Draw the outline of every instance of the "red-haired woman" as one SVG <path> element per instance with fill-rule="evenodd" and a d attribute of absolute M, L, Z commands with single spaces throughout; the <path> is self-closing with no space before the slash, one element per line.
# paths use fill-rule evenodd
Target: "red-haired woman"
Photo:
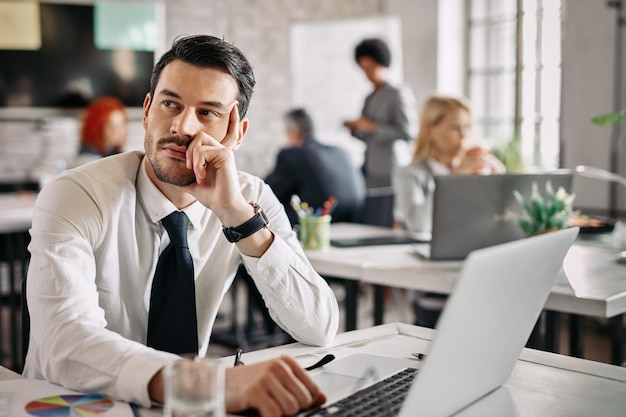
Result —
<path fill-rule="evenodd" d="M 115 97 L 103 97 L 93 101 L 87 108 L 83 118 L 82 126 L 80 134 L 80 148 L 78 157 L 74 164 L 76 166 L 103 157 L 118 153 L 122 151 L 127 139 L 128 122 L 125 105 Z"/>

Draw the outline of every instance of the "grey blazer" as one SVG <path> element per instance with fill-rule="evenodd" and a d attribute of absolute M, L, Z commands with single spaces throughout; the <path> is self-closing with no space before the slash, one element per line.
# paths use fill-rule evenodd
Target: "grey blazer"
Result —
<path fill-rule="evenodd" d="M 409 88 L 405 86 L 398 88 L 386 83 L 380 89 L 367 95 L 362 111 L 362 116 L 371 120 L 377 124 L 377 130 L 373 134 L 360 131 L 351 132 L 353 136 L 365 142 L 366 146 L 364 162 L 363 166 L 367 188 L 391 186 L 391 179 L 393 167 L 397 164 L 397 159 L 404 156 L 410 160 L 410 155 L 401 155 L 410 148 L 405 145 L 414 138 L 417 132 L 417 114 L 415 97 Z M 396 146 L 399 140 L 404 146 Z"/>

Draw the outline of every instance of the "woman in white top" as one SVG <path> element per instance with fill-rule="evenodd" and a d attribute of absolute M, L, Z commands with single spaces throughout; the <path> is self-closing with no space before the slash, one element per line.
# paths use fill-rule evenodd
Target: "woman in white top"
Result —
<path fill-rule="evenodd" d="M 416 147 L 410 164 L 396 169 L 393 176 L 393 183 L 395 194 L 395 220 L 396 226 L 418 233 L 430 234 L 432 225 L 433 197 L 435 189 L 434 175 L 504 173 L 505 169 L 502 163 L 486 149 L 478 146 L 471 138 L 472 120 L 470 105 L 465 98 L 435 95 L 430 97 L 424 102 L 420 116 L 420 130 L 416 140 Z M 414 291 L 411 295 L 416 324 L 428 327 L 435 327 L 437 320 L 446 300 L 444 295 Z"/>
<path fill-rule="evenodd" d="M 434 175 L 465 174 L 489 174 L 506 172 L 503 164 L 485 148 L 477 146 L 471 139 L 472 119 L 470 106 L 465 98 L 433 95 L 424 102 L 420 116 L 420 129 L 417 137 L 415 150 L 410 164 L 395 170 L 393 180 L 396 201 L 395 220 L 397 225 L 410 231 L 420 233 L 431 233 L 432 205 L 435 184 Z"/>

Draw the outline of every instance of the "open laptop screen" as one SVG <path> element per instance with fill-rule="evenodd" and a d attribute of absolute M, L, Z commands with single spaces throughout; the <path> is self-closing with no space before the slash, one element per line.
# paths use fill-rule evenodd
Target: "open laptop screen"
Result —
<path fill-rule="evenodd" d="M 482 248 L 523 238 L 523 234 L 516 224 L 505 217 L 506 210 L 522 210 L 512 192 L 516 190 L 526 197 L 530 196 L 533 183 L 537 183 L 540 194 L 544 197 L 548 180 L 555 191 L 562 186 L 567 192 L 571 192 L 572 174 L 571 170 L 558 170 L 552 172 L 494 175 L 483 176 L 479 175 L 452 175 L 435 177 L 435 189 L 430 260 L 464 259 L 471 251 Z"/>

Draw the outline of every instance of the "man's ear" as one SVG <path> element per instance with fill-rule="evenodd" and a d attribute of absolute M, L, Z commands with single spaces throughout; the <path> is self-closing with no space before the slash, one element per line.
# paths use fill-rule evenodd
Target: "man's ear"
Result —
<path fill-rule="evenodd" d="M 151 98 L 150 93 L 147 93 L 144 99 L 143 105 L 142 122 L 144 129 L 148 128 L 147 127 L 147 121 L 148 113 L 150 106 L 151 102 Z"/>
<path fill-rule="evenodd" d="M 234 151 L 238 149 L 241 145 L 246 134 L 249 126 L 249 120 L 246 118 L 242 119 L 244 120 L 240 120 L 239 125 L 239 133 L 237 138 L 237 142 L 233 150 Z"/>

